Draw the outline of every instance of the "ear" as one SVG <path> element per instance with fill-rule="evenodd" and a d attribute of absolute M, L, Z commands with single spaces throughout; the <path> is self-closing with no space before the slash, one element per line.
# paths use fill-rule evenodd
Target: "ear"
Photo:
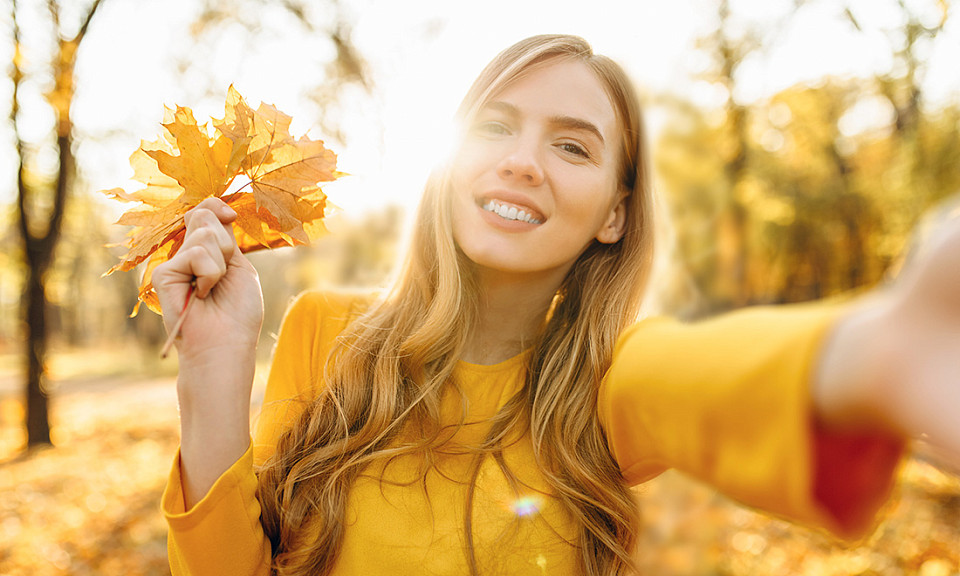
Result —
<path fill-rule="evenodd" d="M 612 208 L 606 221 L 597 234 L 596 238 L 599 242 L 607 244 L 613 244 L 620 240 L 625 231 L 626 219 L 626 203 L 625 205 L 626 194 L 620 194 L 618 200 L 613 208 Z"/>

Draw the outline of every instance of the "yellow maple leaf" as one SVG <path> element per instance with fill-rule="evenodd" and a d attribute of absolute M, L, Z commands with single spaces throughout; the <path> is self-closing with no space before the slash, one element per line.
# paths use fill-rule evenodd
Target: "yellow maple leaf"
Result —
<path fill-rule="evenodd" d="M 131 193 L 117 187 L 103 192 L 116 200 L 140 204 L 122 215 L 117 224 L 133 226 L 124 244 L 129 250 L 106 274 L 130 270 L 145 262 L 146 266 L 139 290 L 139 302 L 131 315 L 136 315 L 141 302 L 159 314 L 159 305 L 151 280 L 153 270 L 174 255 L 182 244 L 185 233 L 184 214 L 207 197 L 220 197 L 238 213 L 233 231 L 242 252 L 308 243 L 326 232 L 322 222 L 328 204 L 319 183 L 332 181 L 344 175 L 336 170 L 336 155 L 320 141 L 304 137 L 295 140 L 289 131 L 292 118 L 270 105 L 262 104 L 255 110 L 248 106 L 232 85 L 228 91 L 223 119 L 212 119 L 213 130 L 198 124 L 189 108 L 167 109 L 162 125 L 166 132 L 156 141 L 142 143 L 129 159 L 136 180 L 145 186 Z M 236 192 L 223 196 L 240 174 L 250 180 Z"/>
<path fill-rule="evenodd" d="M 173 138 L 174 145 L 179 153 L 175 155 L 163 150 L 151 150 L 145 152 L 156 161 L 160 172 L 175 179 L 183 189 L 180 201 L 194 206 L 207 197 L 221 196 L 235 175 L 226 172 L 233 146 L 232 142 L 223 135 L 212 140 L 197 124 L 190 109 L 182 107 L 177 107 L 171 120 L 162 125 Z"/>

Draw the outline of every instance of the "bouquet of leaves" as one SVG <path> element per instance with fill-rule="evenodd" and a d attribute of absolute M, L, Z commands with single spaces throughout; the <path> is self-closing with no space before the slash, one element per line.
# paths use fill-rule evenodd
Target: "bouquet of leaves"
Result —
<path fill-rule="evenodd" d="M 127 271 L 147 262 L 139 289 L 138 302 L 130 316 L 136 316 L 141 303 L 160 314 L 159 302 L 151 281 L 152 270 L 175 255 L 183 243 L 185 233 L 184 214 L 207 197 L 219 197 L 237 212 L 234 233 L 241 252 L 309 243 L 326 231 L 323 222 L 328 199 L 318 184 L 332 181 L 344 174 L 336 171 L 336 155 L 325 147 L 322 141 L 303 137 L 296 139 L 289 134 L 291 118 L 271 105 L 262 104 L 254 111 L 231 85 L 226 101 L 224 119 L 212 119 L 212 126 L 198 125 L 191 110 L 185 107 L 167 108 L 163 124 L 166 132 L 154 142 L 143 142 L 130 158 L 135 179 L 146 186 L 134 192 L 118 188 L 102 191 L 117 200 L 139 204 L 123 214 L 116 224 L 134 226 L 123 245 L 129 250 L 105 275 L 118 271 Z"/>

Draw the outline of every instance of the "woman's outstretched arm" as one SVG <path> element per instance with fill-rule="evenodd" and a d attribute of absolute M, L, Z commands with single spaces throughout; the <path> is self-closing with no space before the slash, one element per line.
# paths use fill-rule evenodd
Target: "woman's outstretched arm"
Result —
<path fill-rule="evenodd" d="M 960 220 L 954 219 L 939 226 L 916 254 L 911 258 L 894 284 L 864 301 L 839 321 L 823 349 L 818 374 L 813 386 L 814 406 L 821 424 L 836 429 L 880 429 L 911 438 L 923 437 L 943 452 L 951 465 L 960 468 L 960 292 Z"/>

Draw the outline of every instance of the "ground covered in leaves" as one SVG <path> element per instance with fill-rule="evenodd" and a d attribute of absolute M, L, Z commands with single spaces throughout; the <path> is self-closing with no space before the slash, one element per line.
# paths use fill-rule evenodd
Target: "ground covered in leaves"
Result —
<path fill-rule="evenodd" d="M 823 532 L 804 528 L 737 506 L 710 489 L 671 472 L 643 487 L 640 496 L 644 520 L 639 559 L 643 574 L 681 576 L 794 576 L 951 576 L 960 575 L 960 477 L 944 472 L 933 464 L 936 459 L 923 447 L 918 447 L 916 455 L 904 463 L 900 473 L 896 494 L 884 511 L 883 519 L 871 535 L 859 542 L 850 543 L 840 542 Z"/>
<path fill-rule="evenodd" d="M 23 455 L 15 450 L 22 440 L 19 384 L 0 359 L 0 576 L 167 575 L 165 529 L 158 504 L 177 442 L 177 412 L 173 376 L 148 377 L 144 374 L 76 374 L 61 371 L 52 406 L 54 447 Z M 671 473 L 643 487 L 640 497 L 645 519 L 639 561 L 644 574 L 675 576 L 817 575 L 950 576 L 960 573 L 960 479 L 940 471 L 922 453 L 903 466 L 898 497 L 890 506 L 885 520 L 871 537 L 861 543 L 844 545 L 818 532 L 799 528 L 735 506 L 711 490 Z M 105 365 L 86 356 L 75 361 Z"/>
<path fill-rule="evenodd" d="M 0 574 L 5 576 L 90 575 L 156 575 L 169 573 L 166 562 L 165 525 L 157 505 L 177 442 L 177 407 L 173 377 L 151 377 L 113 358 L 97 358 L 95 353 L 55 359 L 50 369 L 58 384 L 51 401 L 51 435 L 55 446 L 25 453 L 16 450 L 23 441 L 20 382 L 8 361 L 0 364 Z M 101 368 L 107 365 L 120 366 L 124 374 L 111 373 Z"/>

